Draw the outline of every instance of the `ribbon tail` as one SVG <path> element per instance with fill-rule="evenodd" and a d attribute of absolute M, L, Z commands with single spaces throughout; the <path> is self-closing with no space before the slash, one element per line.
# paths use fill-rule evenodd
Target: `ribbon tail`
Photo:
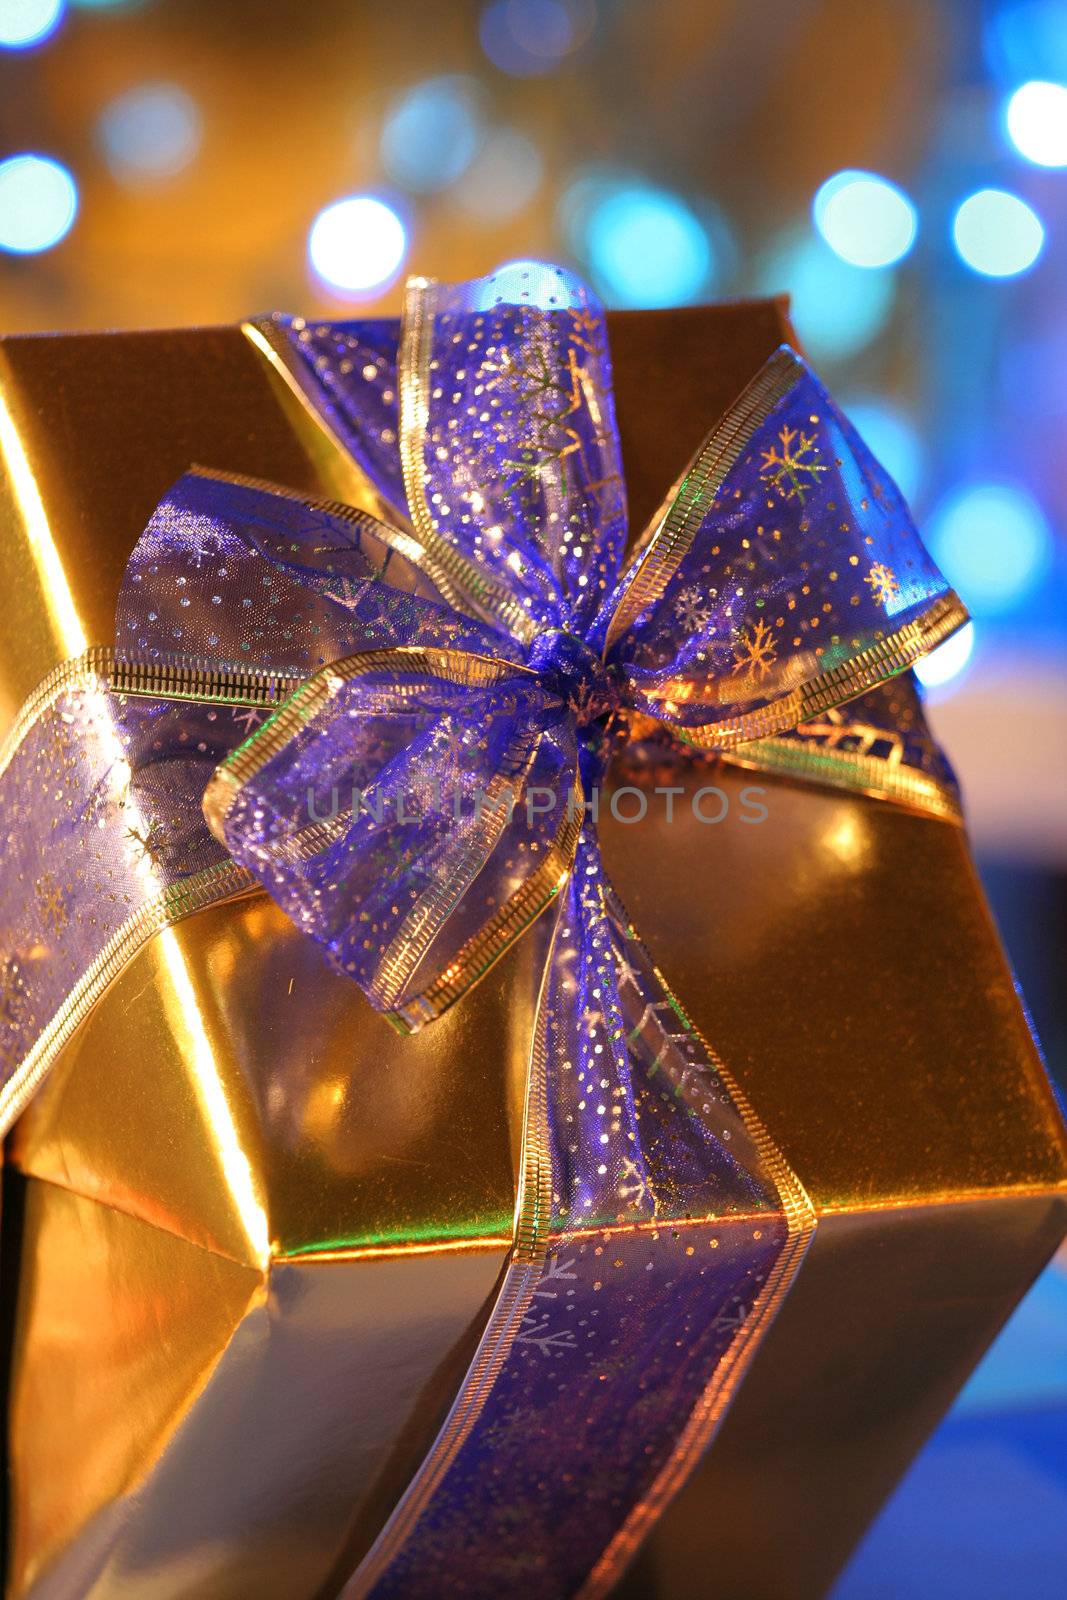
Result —
<path fill-rule="evenodd" d="M 553 1203 L 552 1166 L 548 1109 L 548 1018 L 561 922 L 556 918 L 542 972 L 528 1070 L 512 1254 L 478 1348 L 437 1439 L 364 1560 L 341 1591 L 340 1600 L 435 1597 L 443 1593 L 493 1596 L 509 1592 L 510 1573 L 523 1559 L 522 1536 L 500 1543 L 497 1529 L 490 1538 L 479 1497 L 468 1492 L 468 1474 L 493 1446 L 494 1404 L 544 1274 Z M 466 1557 L 441 1548 L 446 1541 L 470 1549 L 476 1565 L 464 1568 Z M 495 1499 L 494 1508 L 498 1516 L 504 1505 Z M 438 1565 L 442 1558 L 448 1558 L 447 1572 Z"/>
<path fill-rule="evenodd" d="M 586 827 L 557 913 L 541 986 L 532 1050 L 513 1257 L 479 1350 L 439 1438 L 373 1549 L 344 1592 L 345 1600 L 420 1600 L 445 1592 L 469 1598 L 519 1592 L 538 1600 L 570 1594 L 605 1595 L 670 1497 L 682 1486 L 712 1436 L 745 1367 L 795 1273 L 815 1220 L 805 1193 L 726 1071 L 679 1007 L 606 883 L 594 833 Z M 559 1472 L 559 1440 L 567 1439 L 567 1473 Z"/>
<path fill-rule="evenodd" d="M 955 774 L 928 727 L 914 674 L 905 672 L 863 695 L 779 735 L 743 743 L 722 754 L 733 765 L 893 801 L 915 812 L 959 824 L 963 823 L 963 806 Z"/>

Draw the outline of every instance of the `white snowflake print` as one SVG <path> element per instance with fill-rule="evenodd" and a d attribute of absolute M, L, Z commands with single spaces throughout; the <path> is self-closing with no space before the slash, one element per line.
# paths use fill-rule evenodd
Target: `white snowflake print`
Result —
<path fill-rule="evenodd" d="M 235 706 L 231 712 L 231 717 L 234 723 L 243 728 L 246 736 L 251 734 L 263 721 L 265 714 L 262 710 L 250 707 L 240 708 Z"/>
<path fill-rule="evenodd" d="M 347 576 L 342 576 L 332 581 L 332 591 L 329 597 L 347 608 L 354 608 L 360 601 L 370 586 L 367 580 L 356 581 Z"/>
<path fill-rule="evenodd" d="M 711 613 L 700 590 L 692 585 L 681 590 L 676 599 L 673 608 L 675 616 L 686 629 L 693 631 L 700 631 L 709 621 Z"/>
<path fill-rule="evenodd" d="M 623 951 L 619 950 L 615 952 L 617 986 L 620 991 L 628 984 L 640 995 L 640 988 L 637 971 Z"/>
<path fill-rule="evenodd" d="M 577 1274 L 569 1269 L 574 1265 L 574 1257 L 561 1262 L 557 1254 L 548 1259 L 537 1287 L 533 1290 L 534 1297 L 553 1299 L 558 1298 L 559 1289 L 546 1286 L 566 1281 L 577 1281 Z"/>
<path fill-rule="evenodd" d="M 576 1348 L 576 1335 L 572 1329 L 552 1329 L 548 1314 L 539 1317 L 529 1316 L 523 1318 L 521 1329 L 516 1336 L 516 1343 L 523 1343 L 536 1346 L 546 1358 L 563 1354 L 565 1350 Z"/>
<path fill-rule="evenodd" d="M 650 1188 L 642 1170 L 635 1161 L 628 1156 L 624 1156 L 622 1162 L 623 1179 L 633 1180 L 620 1182 L 618 1192 L 622 1200 L 630 1202 L 632 1208 L 637 1209 L 647 1201 L 651 1199 L 653 1216 L 657 1215 L 657 1201 Z"/>
<path fill-rule="evenodd" d="M 747 1315 L 745 1306 L 739 1301 L 735 1301 L 733 1305 L 724 1308 L 710 1323 L 711 1328 L 734 1332 L 738 1331 L 743 1325 Z"/>

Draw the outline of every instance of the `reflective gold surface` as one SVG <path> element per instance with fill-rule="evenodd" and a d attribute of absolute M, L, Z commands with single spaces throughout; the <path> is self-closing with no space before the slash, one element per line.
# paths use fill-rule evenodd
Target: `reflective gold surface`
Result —
<path fill-rule="evenodd" d="M 325 1595 L 386 1515 L 454 1393 L 507 1252 L 533 987 L 547 927 L 539 926 L 434 1027 L 402 1040 L 265 898 L 207 910 L 157 939 L 118 980 L 74 1040 L 10 1146 L 28 1180 L 20 1259 L 2 1263 L 20 1298 L 11 1372 L 12 1562 L 7 1593 L 44 1600 Z M 664 1597 L 685 1594 L 682 1556 L 727 1578 L 757 1538 L 767 1547 L 768 1595 L 816 1595 L 1061 1231 L 1048 1193 L 1067 1189 L 1067 1147 L 959 829 L 861 798 L 702 765 L 685 782 L 719 784 L 731 802 L 721 825 L 699 825 L 683 797 L 671 825 L 603 823 L 604 851 L 615 886 L 693 1020 L 724 1058 L 805 1184 L 823 1218 L 813 1251 L 703 1470 L 655 1538 L 648 1568 Z M 8 614 L 0 640 L 0 722 L 79 638 L 108 643 L 123 561 L 161 492 L 191 461 L 352 499 L 360 488 L 239 329 L 1 342 L 0 582 Z M 635 523 L 640 526 L 719 410 L 787 331 L 776 305 L 613 319 L 618 402 Z M 775 1588 L 774 1548 L 799 1548 L 794 1589 Z M 764 787 L 767 821 L 741 823 L 740 790 Z"/>
<path fill-rule="evenodd" d="M 405 1481 L 396 1461 L 398 1436 L 409 1450 L 425 1449 L 469 1353 L 471 1314 L 493 1293 L 500 1253 L 486 1250 L 359 1262 L 278 1262 L 266 1277 L 94 1201 L 34 1180 L 28 1186 L 12 1419 L 18 1487 L 12 1516 L 9 1593 L 42 1596 L 120 1595 L 143 1600 L 182 1595 L 222 1600 L 286 1600 L 317 1593 L 350 1545 L 363 1549 Z"/>
<path fill-rule="evenodd" d="M 477 989 L 473 1005 L 456 1007 L 435 1026 L 403 1041 L 272 902 L 263 899 L 208 910 L 162 935 L 137 958 L 77 1035 L 11 1142 L 14 1158 L 25 1171 L 75 1189 L 250 1265 L 259 1264 L 264 1243 L 274 1257 L 317 1251 L 510 1236 L 513 1206 L 512 1123 L 518 1123 L 531 1020 L 514 1001 L 521 970 L 533 953 L 520 947 Z"/>
<path fill-rule="evenodd" d="M 857 1540 L 1010 1313 L 1022 1289 L 1042 1268 L 1063 1234 L 1067 1213 L 1064 1201 L 1045 1197 L 831 1215 L 821 1222 L 796 1284 L 762 1346 L 709 1454 L 663 1519 L 617 1592 L 618 1600 L 815 1600 L 826 1593 Z"/>
<path fill-rule="evenodd" d="M 696 1024 L 727 1062 L 821 1212 L 1067 1186 L 1065 1134 L 959 828 L 887 804 L 709 765 L 671 779 L 689 792 L 675 801 L 675 821 L 654 835 L 655 872 L 645 870 L 652 850 L 647 826 L 602 821 L 602 841 L 608 873 Z M 696 822 L 689 798 L 696 788 L 715 783 L 731 801 L 722 824 Z M 745 823 L 740 792 L 756 785 L 764 791 L 765 822 Z"/>
<path fill-rule="evenodd" d="M 0 339 L 0 525 L 3 531 L 2 578 L 5 613 L 0 638 L 0 734 L 36 683 L 59 661 L 89 645 L 113 643 L 115 603 L 126 558 L 164 490 L 192 464 L 265 477 L 294 488 L 358 499 L 352 469 L 305 424 L 299 437 L 276 397 L 279 381 L 237 327 L 174 333 L 89 334 L 58 338 L 43 336 Z"/>

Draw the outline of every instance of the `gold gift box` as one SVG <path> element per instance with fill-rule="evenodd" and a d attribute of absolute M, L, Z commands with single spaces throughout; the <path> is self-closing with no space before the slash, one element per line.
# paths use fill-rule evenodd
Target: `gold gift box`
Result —
<path fill-rule="evenodd" d="M 438 1024 L 401 1040 L 266 898 L 215 907 L 159 935 L 119 978 L 69 1045 L 9 1143 L 2 1260 L 9 1317 L 9 1600 L 298 1599 L 334 1595 L 374 1537 L 436 1431 L 476 1344 L 509 1248 L 533 980 L 543 932 L 537 929 Z M 767 778 L 769 819 L 759 828 L 698 826 L 684 802 L 658 836 L 603 820 L 609 874 L 694 1022 L 722 1055 L 809 1191 L 820 1219 L 815 1242 L 706 1459 L 646 1545 L 619 1592 L 635 1597 L 778 1600 L 822 1595 L 880 1503 L 1067 1227 L 1067 1141 L 959 828 L 873 800 Z M 162 492 L 193 462 L 355 501 L 366 488 L 333 442 L 239 329 L 0 340 L 0 721 L 5 722 L 48 669 L 90 643 L 108 643 L 124 561 Z M 772 301 L 609 318 L 633 525 L 640 527 L 710 424 L 789 330 L 782 304 Z M 732 792 L 753 777 L 726 770 L 717 781 Z"/>

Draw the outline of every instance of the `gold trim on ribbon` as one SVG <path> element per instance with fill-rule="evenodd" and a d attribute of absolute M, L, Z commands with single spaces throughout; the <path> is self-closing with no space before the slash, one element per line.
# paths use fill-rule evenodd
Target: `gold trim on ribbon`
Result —
<path fill-rule="evenodd" d="M 231 474 L 194 465 L 189 470 L 189 475 L 244 487 L 277 496 L 296 503 L 310 511 L 321 513 L 365 531 L 409 562 L 433 584 L 442 600 L 454 605 L 449 575 L 430 552 L 421 545 L 408 524 L 402 526 L 390 524 L 367 510 L 327 498 L 306 495 L 266 480 L 240 474 Z"/>
<path fill-rule="evenodd" d="M 343 1600 L 364 1600 L 403 1548 L 480 1417 L 529 1310 L 543 1268 L 549 1241 L 553 1188 L 548 1108 L 548 1070 L 546 992 L 559 928 L 557 920 L 541 975 L 527 1078 L 511 1258 L 477 1350 L 440 1432 L 385 1526 L 343 1590 Z"/>
<path fill-rule="evenodd" d="M 277 712 L 217 767 L 205 790 L 203 808 L 210 830 L 225 845 L 225 821 L 238 793 L 347 682 L 372 673 L 400 673 L 433 678 L 463 687 L 492 688 L 512 677 L 538 682 L 536 673 L 526 666 L 472 652 L 441 647 L 395 646 L 359 652 L 322 667 L 301 683 Z M 399 697 L 417 697 L 420 685 L 392 682 L 389 689 Z"/>
<path fill-rule="evenodd" d="M 37 685 L 17 714 L 0 749 L 0 772 L 1 776 L 37 720 L 71 687 L 97 688 L 123 695 L 263 708 L 284 703 L 301 680 L 295 675 L 264 670 L 208 666 L 192 660 L 152 661 L 122 655 L 109 647 L 96 646 L 58 665 Z"/>
<path fill-rule="evenodd" d="M 491 688 L 514 678 L 538 682 L 531 668 L 471 652 L 435 647 L 400 646 L 359 653 L 326 666 L 303 683 L 277 713 L 217 767 L 202 799 L 204 814 L 213 835 L 225 845 L 226 819 L 242 789 L 347 682 L 375 672 L 437 678 L 462 687 Z M 577 778 L 564 817 L 539 866 L 511 897 L 465 943 L 444 971 L 420 994 L 384 1014 L 398 1031 L 409 1035 L 443 1013 L 503 956 L 514 942 L 556 898 L 572 868 L 583 814 L 582 797 Z M 415 910 L 385 955 L 387 965 L 376 1001 L 387 1008 L 417 967 L 430 941 L 454 903 L 454 895 Z M 486 857 L 509 815 L 503 802 L 483 810 L 484 831 L 478 836 Z M 392 693 L 418 697 L 419 683 L 389 685 Z M 517 792 L 519 780 L 500 781 Z"/>
<path fill-rule="evenodd" d="M 723 760 L 738 767 L 855 792 L 874 799 L 893 801 L 913 811 L 963 826 L 964 818 L 956 791 L 915 767 L 851 750 L 821 746 L 812 741 L 771 737 L 741 744 L 723 753 Z"/>
<path fill-rule="evenodd" d="M 925 613 L 848 660 L 807 680 L 766 705 L 700 727 L 684 726 L 662 712 L 652 712 L 682 742 L 707 751 L 730 751 L 737 745 L 771 736 L 797 726 L 870 689 L 913 664 L 968 621 L 968 612 L 952 590 L 933 600 Z"/>
<path fill-rule="evenodd" d="M 410 533 L 410 525 L 401 508 L 394 506 L 372 481 L 317 405 L 319 396 L 307 364 L 298 356 L 288 335 L 273 317 L 250 318 L 241 324 L 241 333 L 267 364 L 269 370 L 296 407 L 299 420 L 311 426 L 310 439 L 325 443 L 326 452 L 309 450 L 321 470 L 357 503 L 375 517 Z M 302 319 L 293 319 L 292 325 L 298 333 L 306 326 Z"/>
<path fill-rule="evenodd" d="M 376 516 L 394 518 L 399 532 L 409 532 L 421 554 L 408 556 L 426 571 L 444 599 L 458 611 L 493 623 L 502 622 L 508 631 L 525 643 L 532 642 L 537 626 L 510 591 L 470 561 L 437 533 L 424 488 L 424 445 L 429 416 L 429 370 L 436 285 L 430 279 L 412 278 L 407 282 L 398 365 L 399 413 L 399 448 L 409 515 L 392 506 L 367 481 L 376 505 Z M 242 324 L 242 332 L 277 374 L 336 452 L 349 464 L 358 464 L 317 406 L 314 388 L 287 335 L 271 317 L 252 319 Z"/>
<path fill-rule="evenodd" d="M 462 947 L 445 971 L 421 994 L 386 1016 L 401 1033 L 410 1034 L 442 1014 L 497 963 L 512 945 L 555 899 L 566 883 L 572 869 L 582 822 L 582 792 L 576 781 L 565 816 L 542 862 L 526 881 Z"/>
<path fill-rule="evenodd" d="M 509 777 L 496 773 L 485 792 L 485 803 L 479 805 L 473 827 L 451 864 L 447 886 L 437 882 L 420 896 L 382 956 L 372 987 L 372 999 L 376 1006 L 398 1023 L 409 1008 L 396 1005 L 433 941 L 495 848 L 510 820 L 512 812 L 540 743 L 540 736 L 529 743 L 522 770 Z M 438 1014 L 425 994 L 409 1004 L 427 1013 L 427 1020 Z M 517 759 L 521 752 L 513 747 L 508 756 Z M 462 959 L 462 952 L 447 970 L 451 971 Z"/>
<path fill-rule="evenodd" d="M 142 904 L 115 932 L 81 975 L 0 1090 L 0 1138 L 22 1112 L 66 1041 L 133 956 L 157 933 L 205 907 L 265 892 L 251 873 L 228 860 L 173 883 Z M 275 673 L 205 667 L 192 663 L 146 661 L 123 657 L 106 647 L 94 647 L 59 665 L 45 677 L 22 706 L 0 750 L 0 776 L 5 771 L 36 723 L 66 691 L 76 687 L 115 694 L 256 707 L 279 703 L 297 681 Z"/>
<path fill-rule="evenodd" d="M 425 445 L 430 413 L 430 367 L 434 321 L 439 286 L 435 280 L 413 277 L 406 282 L 398 368 L 400 399 L 400 423 L 399 438 L 404 485 L 417 538 L 445 575 L 448 590 L 441 590 L 458 609 L 474 613 L 490 623 L 500 623 L 517 639 L 529 645 L 537 635 L 538 625 L 509 590 L 438 534 L 426 493 Z"/>
<path fill-rule="evenodd" d="M 605 652 L 648 606 L 660 597 L 690 548 L 708 508 L 756 429 L 795 384 L 805 370 L 796 353 L 784 346 L 774 353 L 705 439 L 659 518 L 648 537 L 641 537 L 628 571 L 627 581 L 607 630 Z"/>
<path fill-rule="evenodd" d="M 319 512 L 367 532 L 423 571 L 435 582 L 433 574 L 426 563 L 426 554 L 411 531 L 386 521 L 366 509 L 325 497 L 308 495 L 270 481 L 244 474 L 234 474 L 193 464 L 186 475 L 247 488 L 299 504 L 310 511 Z"/>
<path fill-rule="evenodd" d="M 774 1184 L 786 1220 L 787 1238 L 749 1313 L 716 1366 L 713 1376 L 694 1408 L 676 1446 L 646 1494 L 632 1510 L 601 1555 L 578 1594 L 577 1600 L 599 1600 L 610 1592 L 640 1544 L 686 1481 L 709 1445 L 743 1377 L 764 1333 L 793 1283 L 817 1226 L 817 1214 L 804 1186 L 765 1127 L 741 1086 L 680 1004 L 657 965 L 651 963 L 655 978 L 676 1014 L 697 1041 L 725 1087 Z M 633 939 L 638 936 L 610 886 L 602 894 L 612 904 Z"/>

